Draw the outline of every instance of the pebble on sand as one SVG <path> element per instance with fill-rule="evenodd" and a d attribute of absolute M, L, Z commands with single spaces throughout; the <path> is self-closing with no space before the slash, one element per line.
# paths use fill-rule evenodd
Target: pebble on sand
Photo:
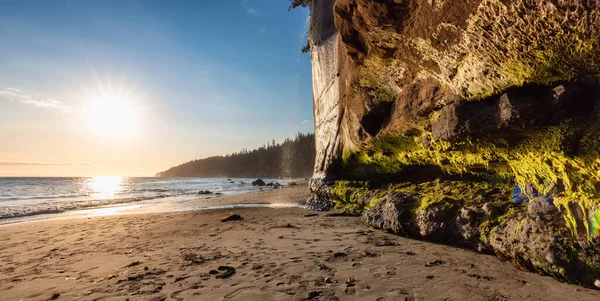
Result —
<path fill-rule="evenodd" d="M 236 214 L 232 214 L 232 215 L 225 217 L 221 219 L 221 222 L 236 221 L 243 220 L 243 219 L 240 215 Z"/>

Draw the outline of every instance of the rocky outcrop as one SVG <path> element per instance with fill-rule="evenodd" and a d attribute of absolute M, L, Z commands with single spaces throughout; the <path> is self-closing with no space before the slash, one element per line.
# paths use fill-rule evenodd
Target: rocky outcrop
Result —
<path fill-rule="evenodd" d="M 560 279 L 591 286 L 600 275 L 600 252 L 591 244 L 574 242 L 568 232 L 563 234 L 568 228 L 556 208 L 548 198 L 541 197 L 522 205 L 514 205 L 509 202 L 501 202 L 501 195 L 491 196 L 478 202 L 444 201 L 419 209 L 419 197 L 414 194 L 398 193 L 392 192 L 368 210 L 364 211 L 362 218 L 368 225 L 395 233 L 461 247 L 471 248 L 486 253 L 490 253 L 511 261 L 519 267 L 554 276 Z"/>
<path fill-rule="evenodd" d="M 252 186 L 260 186 L 258 187 L 264 186 L 266 185 L 264 181 L 265 180 L 259 179 L 252 181 Z"/>
<path fill-rule="evenodd" d="M 321 143 L 316 148 L 314 174 L 309 184 L 313 196 L 308 201 L 308 206 L 314 209 L 321 210 L 331 209 L 332 203 L 328 197 L 328 191 L 327 186 L 329 170 L 334 162 L 341 154 L 341 138 L 339 134 L 339 121 L 340 117 L 339 94 L 340 86 L 338 70 L 338 49 L 341 47 L 337 29 L 335 25 L 333 9 L 336 0 L 322 0 L 313 2 L 311 9 L 309 40 L 311 52 L 313 87 L 314 113 L 315 119 L 315 143 Z"/>
<path fill-rule="evenodd" d="M 600 62 L 600 1 L 489 0 L 405 1 L 383 0 L 313 0 L 310 33 L 317 155 L 311 188 L 313 195 L 308 206 L 321 210 L 335 209 L 362 216 L 367 223 L 393 232 L 496 254 L 525 268 L 591 287 L 600 276 L 598 253 L 600 229 Z"/>

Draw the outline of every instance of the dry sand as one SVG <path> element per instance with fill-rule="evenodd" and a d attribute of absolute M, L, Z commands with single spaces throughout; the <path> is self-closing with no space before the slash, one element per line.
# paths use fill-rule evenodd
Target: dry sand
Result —
<path fill-rule="evenodd" d="M 335 217 L 298 208 L 245 208 L 235 209 L 143 214 L 28 222 L 0 227 L 0 300 L 144 300 L 465 300 L 600 300 L 600 292 L 561 283 L 553 279 L 521 271 L 493 257 L 455 248 L 408 239 L 367 228 L 356 217 Z M 220 198 L 210 201 L 219 204 L 235 202 L 258 203 L 302 203 L 308 196 L 306 185 L 274 191 Z M 242 215 L 243 221 L 220 222 L 221 218 L 232 213 Z"/>

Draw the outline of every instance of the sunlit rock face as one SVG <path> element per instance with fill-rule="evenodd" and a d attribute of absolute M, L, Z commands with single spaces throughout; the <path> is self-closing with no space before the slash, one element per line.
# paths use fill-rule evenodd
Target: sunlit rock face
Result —
<path fill-rule="evenodd" d="M 312 9 L 309 38 L 310 42 L 312 67 L 315 126 L 315 140 L 317 144 L 317 149 L 315 162 L 314 175 L 310 185 L 314 196 L 309 201 L 309 206 L 318 210 L 324 210 L 331 209 L 332 203 L 328 196 L 328 173 L 335 159 L 340 156 L 341 139 L 339 135 L 339 120 L 340 116 L 339 95 L 338 56 L 339 38 L 337 28 L 335 27 L 333 10 L 334 0 L 314 1 Z"/>
<path fill-rule="evenodd" d="M 313 0 L 311 32 L 317 152 L 315 175 L 311 186 L 314 196 L 309 204 L 318 209 L 336 208 L 351 214 L 362 214 L 366 223 L 398 233 L 471 248 L 507 259 L 524 268 L 555 276 L 563 280 L 592 287 L 600 275 L 600 72 L 600 1 L 484 0 L 339 0 L 335 1 Z"/>

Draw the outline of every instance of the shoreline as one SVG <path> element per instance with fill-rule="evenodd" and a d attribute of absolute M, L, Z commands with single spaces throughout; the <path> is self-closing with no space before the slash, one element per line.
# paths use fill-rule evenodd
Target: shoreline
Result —
<path fill-rule="evenodd" d="M 559 282 L 551 278 L 522 271 L 494 257 L 452 247 L 405 238 L 369 228 L 356 217 L 331 216 L 300 208 L 236 208 L 158 213 L 130 214 L 40 221 L 7 225 L 0 227 L 0 286 L 4 300 L 47 300 L 55 296 L 57 300 L 243 300 L 548 300 L 599 300 L 600 292 Z M 272 191 L 214 199 L 215 204 L 226 205 L 234 202 L 284 204 L 303 202 L 309 193 L 305 185 Z M 237 213 L 244 220 L 221 222 L 221 218 Z"/>
<path fill-rule="evenodd" d="M 196 197 L 188 200 L 178 200 L 164 201 L 165 197 L 157 197 L 145 199 L 138 201 L 131 201 L 121 202 L 118 200 L 110 201 L 100 204 L 90 203 L 84 206 L 70 208 L 50 209 L 46 211 L 29 213 L 28 212 L 12 217 L 0 217 L 0 227 L 7 225 L 18 223 L 59 219 L 82 218 L 100 216 L 132 214 L 159 213 L 187 211 L 202 210 L 212 210 L 221 209 L 224 203 L 226 207 L 238 205 L 242 207 L 248 205 L 255 205 L 258 207 L 269 207 L 270 203 L 247 203 L 246 199 L 253 197 L 249 195 L 272 191 L 270 188 L 259 191 L 251 191 L 222 195 L 216 195 Z M 286 207 L 285 205 L 293 205 L 302 206 L 303 202 L 293 203 L 279 204 L 273 204 L 273 207 Z M 303 180 L 296 181 L 298 187 L 306 187 L 308 182 Z M 295 186 L 286 186 L 278 190 L 292 188 Z"/>

